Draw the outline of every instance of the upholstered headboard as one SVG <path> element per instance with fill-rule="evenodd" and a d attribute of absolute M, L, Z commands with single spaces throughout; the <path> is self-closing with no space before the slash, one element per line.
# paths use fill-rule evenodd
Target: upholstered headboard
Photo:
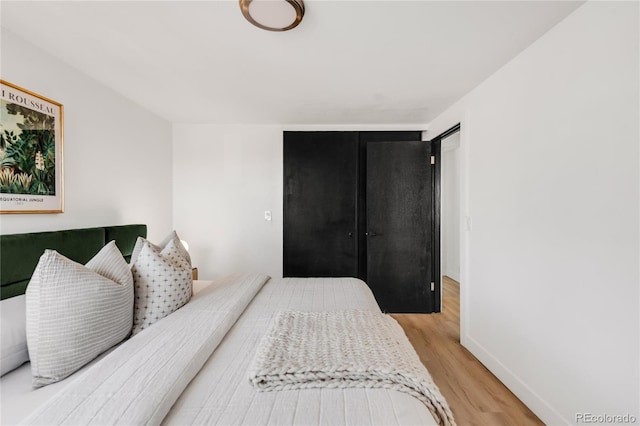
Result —
<path fill-rule="evenodd" d="M 40 257 L 46 249 L 53 249 L 72 260 L 84 264 L 90 260 L 106 243 L 115 240 L 118 247 L 128 262 L 138 236 L 146 237 L 147 225 L 136 224 L 131 225 L 91 228 L 46 232 L 4 235 L 0 236 L 0 297 L 4 299 L 23 294 Z"/>

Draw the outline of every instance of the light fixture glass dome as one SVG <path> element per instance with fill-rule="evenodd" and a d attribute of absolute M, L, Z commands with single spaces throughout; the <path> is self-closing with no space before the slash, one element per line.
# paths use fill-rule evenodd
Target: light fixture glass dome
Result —
<path fill-rule="evenodd" d="M 239 0 L 243 16 L 251 23 L 259 28 L 271 31 L 284 31 L 289 30 L 297 26 L 300 22 L 304 14 L 304 5 L 302 0 Z"/>

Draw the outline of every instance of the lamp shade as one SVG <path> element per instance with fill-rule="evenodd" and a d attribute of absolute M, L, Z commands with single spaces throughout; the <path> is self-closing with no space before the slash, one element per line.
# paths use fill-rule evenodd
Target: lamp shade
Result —
<path fill-rule="evenodd" d="M 239 0 L 240 7 L 243 15 L 250 23 L 262 29 L 270 31 L 286 31 L 296 27 L 301 21 L 304 15 L 304 5 L 302 0 Z"/>

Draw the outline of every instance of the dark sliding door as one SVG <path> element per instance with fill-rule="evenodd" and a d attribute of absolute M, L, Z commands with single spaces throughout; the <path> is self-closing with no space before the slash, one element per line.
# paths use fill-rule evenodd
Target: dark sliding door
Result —
<path fill-rule="evenodd" d="M 358 149 L 358 132 L 284 132 L 284 277 L 330 277 L 357 276 L 358 271 L 356 247 L 356 205 Z"/>

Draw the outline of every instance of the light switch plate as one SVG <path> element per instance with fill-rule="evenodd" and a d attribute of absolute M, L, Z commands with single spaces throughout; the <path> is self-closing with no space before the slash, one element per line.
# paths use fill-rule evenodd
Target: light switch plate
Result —
<path fill-rule="evenodd" d="M 264 217 L 265 221 L 271 221 L 272 219 L 272 212 L 270 211 L 265 211 L 264 213 Z"/>

